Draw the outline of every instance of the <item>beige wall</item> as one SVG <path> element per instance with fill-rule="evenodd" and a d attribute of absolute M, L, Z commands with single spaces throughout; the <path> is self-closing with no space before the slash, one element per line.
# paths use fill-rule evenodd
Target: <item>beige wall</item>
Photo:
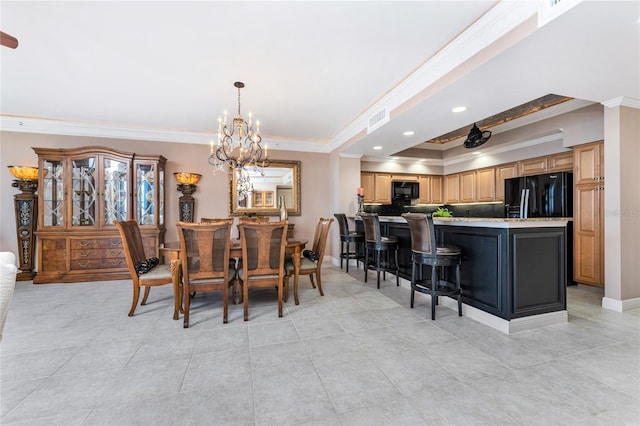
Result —
<path fill-rule="evenodd" d="M 616 300 L 627 300 L 640 297 L 640 166 L 640 109 L 625 107 L 605 108 L 605 137 L 604 141 L 605 151 L 605 213 L 604 217 L 605 239 L 605 298 Z"/>
<path fill-rule="evenodd" d="M 184 171 L 199 173 L 203 176 L 194 195 L 196 202 L 195 218 L 206 217 L 224 217 L 228 215 L 228 182 L 225 174 L 212 175 L 212 171 L 207 162 L 210 146 L 190 144 L 66 136 L 5 132 L 0 132 L 0 250 L 17 251 L 13 196 L 19 191 L 11 186 L 12 177 L 7 168 L 8 165 L 30 165 L 37 166 L 37 157 L 30 147 L 69 148 L 83 146 L 105 146 L 123 151 L 162 155 L 167 158 L 166 210 L 165 210 L 167 229 L 165 241 L 177 241 L 177 232 L 174 224 L 178 218 L 178 198 L 181 194 L 177 190 L 173 172 Z M 316 222 L 319 217 L 332 217 L 333 212 L 329 203 L 330 185 L 327 175 L 329 168 L 329 155 L 325 154 L 270 150 L 270 157 L 276 159 L 301 161 L 301 193 L 302 207 L 301 216 L 290 216 L 289 221 L 296 224 L 294 235 L 312 240 Z"/>

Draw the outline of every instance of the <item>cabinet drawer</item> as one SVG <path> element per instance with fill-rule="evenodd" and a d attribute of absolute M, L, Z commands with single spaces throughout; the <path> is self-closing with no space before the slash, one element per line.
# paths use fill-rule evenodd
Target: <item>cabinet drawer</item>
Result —
<path fill-rule="evenodd" d="M 71 249 L 101 249 L 118 248 L 122 248 L 122 243 L 121 239 L 117 238 L 96 238 L 92 239 L 71 239 Z"/>
<path fill-rule="evenodd" d="M 112 269 L 121 269 L 127 267 L 126 260 L 123 258 L 111 258 L 107 259 L 72 259 L 70 266 L 71 270 L 89 270 Z"/>
<path fill-rule="evenodd" d="M 79 249 L 71 250 L 71 260 L 88 260 L 101 259 L 124 258 L 124 249 L 114 248 L 112 249 Z"/>

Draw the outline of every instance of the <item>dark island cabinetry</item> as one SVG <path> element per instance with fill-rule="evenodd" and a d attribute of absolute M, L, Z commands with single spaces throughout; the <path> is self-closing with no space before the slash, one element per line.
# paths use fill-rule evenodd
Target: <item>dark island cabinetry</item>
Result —
<path fill-rule="evenodd" d="M 436 220 L 437 241 L 458 246 L 463 250 L 462 277 L 463 299 L 464 303 L 508 321 L 514 319 L 534 315 L 566 310 L 567 258 L 567 220 L 503 219 L 462 219 L 456 220 Z M 401 277 L 410 280 L 411 276 L 411 243 L 408 225 L 403 220 L 397 218 L 387 221 L 381 220 L 383 232 L 397 237 L 399 241 L 399 264 Z M 361 222 L 357 220 L 357 226 L 361 226 Z"/>

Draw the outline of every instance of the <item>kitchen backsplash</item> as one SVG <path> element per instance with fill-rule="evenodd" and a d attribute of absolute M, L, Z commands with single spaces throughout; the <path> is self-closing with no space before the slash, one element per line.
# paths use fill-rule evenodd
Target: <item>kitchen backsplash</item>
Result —
<path fill-rule="evenodd" d="M 503 203 L 486 203 L 472 204 L 444 205 L 408 205 L 401 202 L 387 205 L 365 205 L 363 209 L 367 212 L 377 213 L 381 216 L 399 216 L 403 213 L 432 213 L 439 207 L 447 207 L 454 217 L 473 217 L 498 218 L 505 217 L 505 208 Z"/>

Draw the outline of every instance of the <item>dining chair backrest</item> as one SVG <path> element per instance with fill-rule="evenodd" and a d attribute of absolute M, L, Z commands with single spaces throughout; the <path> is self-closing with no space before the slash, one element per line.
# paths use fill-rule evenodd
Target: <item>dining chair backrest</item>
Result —
<path fill-rule="evenodd" d="M 114 222 L 121 235 L 122 242 L 128 267 L 132 276 L 137 276 L 135 265 L 142 262 L 146 259 L 142 237 L 138 223 L 134 220 L 129 220 L 125 221 L 118 221 Z"/>
<path fill-rule="evenodd" d="M 417 213 L 406 213 L 401 215 L 407 222 L 410 228 L 411 242 L 411 247 L 412 251 L 431 255 L 436 255 L 437 253 L 435 230 L 431 214 Z"/>
<path fill-rule="evenodd" d="M 286 241 L 287 221 L 282 221 L 278 222 L 259 223 L 249 222 L 243 222 L 239 224 L 242 250 L 242 257 L 244 273 L 247 278 L 258 275 L 280 275 L 281 280 L 283 276 L 283 270 Z"/>
<path fill-rule="evenodd" d="M 362 217 L 365 234 L 365 241 L 372 242 L 381 243 L 382 237 L 380 229 L 379 217 L 377 213 L 363 213 L 365 212 L 360 213 L 361 219 Z"/>
<path fill-rule="evenodd" d="M 200 223 L 204 224 L 207 223 L 224 222 L 229 221 L 227 222 L 233 223 L 233 218 L 203 218 L 205 217 L 201 218 Z"/>
<path fill-rule="evenodd" d="M 268 223 L 270 220 L 268 216 L 241 216 L 237 219 L 239 223 Z"/>
<path fill-rule="evenodd" d="M 212 223 L 202 223 L 176 222 L 180 241 L 180 257 L 183 262 L 183 276 L 185 281 L 204 279 L 209 280 L 217 280 L 227 283 L 229 279 L 229 256 L 231 245 L 231 231 L 232 221 L 221 221 Z"/>
<path fill-rule="evenodd" d="M 316 227 L 312 249 L 312 251 L 318 254 L 319 258 L 317 264 L 321 265 L 323 260 L 328 236 L 330 227 L 334 219 L 320 218 L 316 226 Z"/>

